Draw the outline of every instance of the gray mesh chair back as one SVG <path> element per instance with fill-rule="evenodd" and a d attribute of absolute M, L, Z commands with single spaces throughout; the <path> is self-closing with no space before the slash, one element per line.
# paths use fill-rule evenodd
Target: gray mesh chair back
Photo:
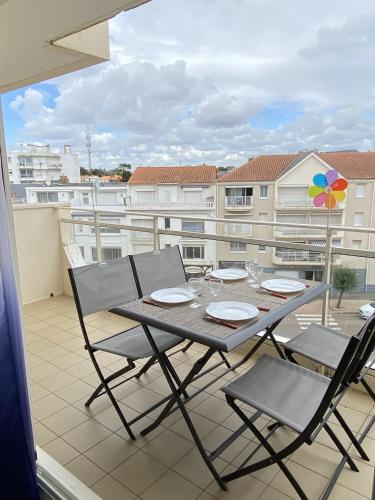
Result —
<path fill-rule="evenodd" d="M 364 373 L 367 364 L 371 359 L 373 353 L 375 349 L 375 312 L 366 322 L 362 328 L 357 336 L 361 341 L 355 357 L 352 363 L 350 377 L 350 381 L 356 381 L 360 380 Z"/>
<path fill-rule="evenodd" d="M 81 267 L 68 270 L 73 278 L 72 283 L 76 290 L 73 290 L 77 305 L 83 316 L 110 309 L 114 307 L 122 305 L 138 298 L 138 292 L 134 278 L 133 272 L 129 257 L 126 257 L 121 259 L 105 262 L 96 263 Z"/>
<path fill-rule="evenodd" d="M 139 291 L 140 295 L 146 295 L 158 289 L 173 287 L 180 285 L 186 281 L 186 277 L 180 252 L 178 246 L 161 249 L 160 251 L 142 253 L 131 256 L 134 264 L 134 268 L 139 287 Z"/>

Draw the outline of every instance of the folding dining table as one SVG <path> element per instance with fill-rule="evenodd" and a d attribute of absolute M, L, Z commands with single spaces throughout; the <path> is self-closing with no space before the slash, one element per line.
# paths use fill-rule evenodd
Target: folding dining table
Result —
<path fill-rule="evenodd" d="M 181 304 L 158 307 L 149 303 L 149 297 L 141 298 L 129 303 L 122 307 L 115 307 L 111 312 L 136 321 L 142 324 L 165 377 L 171 389 L 171 394 L 160 414 L 153 423 L 140 432 L 143 436 L 155 429 L 172 411 L 180 410 L 198 449 L 203 459 L 221 488 L 226 490 L 226 486 L 213 464 L 214 459 L 243 431 L 242 427 L 212 453 L 207 453 L 193 424 L 185 405 L 189 400 L 218 380 L 226 373 L 233 371 L 247 361 L 261 346 L 267 339 L 271 340 L 280 357 L 285 358 L 284 354 L 273 333 L 275 329 L 284 318 L 305 304 L 318 298 L 329 288 L 329 284 L 304 280 L 305 288 L 299 293 L 288 294 L 283 297 L 273 295 L 262 289 L 251 288 L 245 279 L 225 283 L 219 296 L 214 301 L 231 301 L 244 302 L 260 308 L 258 316 L 250 320 L 237 322 L 238 326 L 234 329 L 211 319 L 206 314 L 206 307 L 214 298 L 206 291 L 200 298 L 201 308 L 192 309 L 189 302 Z M 158 350 L 150 332 L 149 325 L 208 347 L 207 351 L 194 364 L 179 386 L 177 386 L 162 355 Z M 209 382 L 187 398 L 183 396 L 190 383 L 208 372 L 203 370 L 215 352 L 220 351 L 229 353 L 251 339 L 256 341 L 247 353 L 235 364 L 216 377 L 211 378 Z M 277 275 L 263 274 L 262 279 L 276 279 Z M 185 282 L 181 287 L 187 287 Z"/>

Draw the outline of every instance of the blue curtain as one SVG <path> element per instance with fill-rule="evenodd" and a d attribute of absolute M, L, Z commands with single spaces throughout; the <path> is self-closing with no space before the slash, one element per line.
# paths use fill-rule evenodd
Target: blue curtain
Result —
<path fill-rule="evenodd" d="M 33 500 L 38 498 L 35 463 L 35 452 L 32 433 L 30 411 L 28 398 L 19 302 L 15 278 L 9 222 L 3 179 L 3 172 L 0 153 L 0 500 Z M 0 149 L 2 121 L 0 108 Z"/>

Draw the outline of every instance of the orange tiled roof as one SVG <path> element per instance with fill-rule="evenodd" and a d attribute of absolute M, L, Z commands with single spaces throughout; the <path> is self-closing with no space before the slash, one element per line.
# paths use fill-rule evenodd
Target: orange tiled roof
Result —
<path fill-rule="evenodd" d="M 215 166 L 200 165 L 202 166 L 190 166 L 152 167 L 137 167 L 127 183 L 130 184 L 161 184 L 165 183 L 180 184 L 198 184 L 215 183 L 217 176 L 217 170 Z"/>
<path fill-rule="evenodd" d="M 303 153 L 272 155 L 262 155 L 249 161 L 237 169 L 220 178 L 218 182 L 265 181 L 274 181 L 310 153 Z M 375 179 L 375 152 L 338 151 L 338 152 L 321 152 L 314 153 L 347 179 Z"/>
<path fill-rule="evenodd" d="M 284 172 L 297 155 L 295 154 L 287 154 L 281 155 L 262 155 L 249 161 L 245 164 L 220 178 L 218 182 L 249 181 L 258 181 L 275 180 Z"/>

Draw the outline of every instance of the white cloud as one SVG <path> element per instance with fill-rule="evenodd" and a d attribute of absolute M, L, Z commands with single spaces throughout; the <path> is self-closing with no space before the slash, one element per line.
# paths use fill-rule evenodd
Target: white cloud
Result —
<path fill-rule="evenodd" d="M 112 62 L 59 78 L 50 83 L 58 86 L 59 95 L 52 106 L 41 91 L 32 88 L 18 94 L 9 106 L 25 121 L 20 140 L 47 142 L 54 146 L 69 142 L 85 158 L 84 131 L 88 123 L 92 127 L 93 159 L 95 165 L 111 167 L 124 160 L 133 164 L 194 163 L 240 164 L 250 156 L 260 153 L 309 149 L 351 148 L 370 149 L 375 135 L 375 125 L 370 113 L 375 107 L 375 68 L 372 64 L 375 50 L 375 13 L 369 0 L 317 0 L 312 2 L 241 0 L 155 0 L 139 8 L 121 15 L 111 22 Z M 258 128 L 251 125 L 253 117 L 276 102 L 302 111 L 288 120 Z"/>

